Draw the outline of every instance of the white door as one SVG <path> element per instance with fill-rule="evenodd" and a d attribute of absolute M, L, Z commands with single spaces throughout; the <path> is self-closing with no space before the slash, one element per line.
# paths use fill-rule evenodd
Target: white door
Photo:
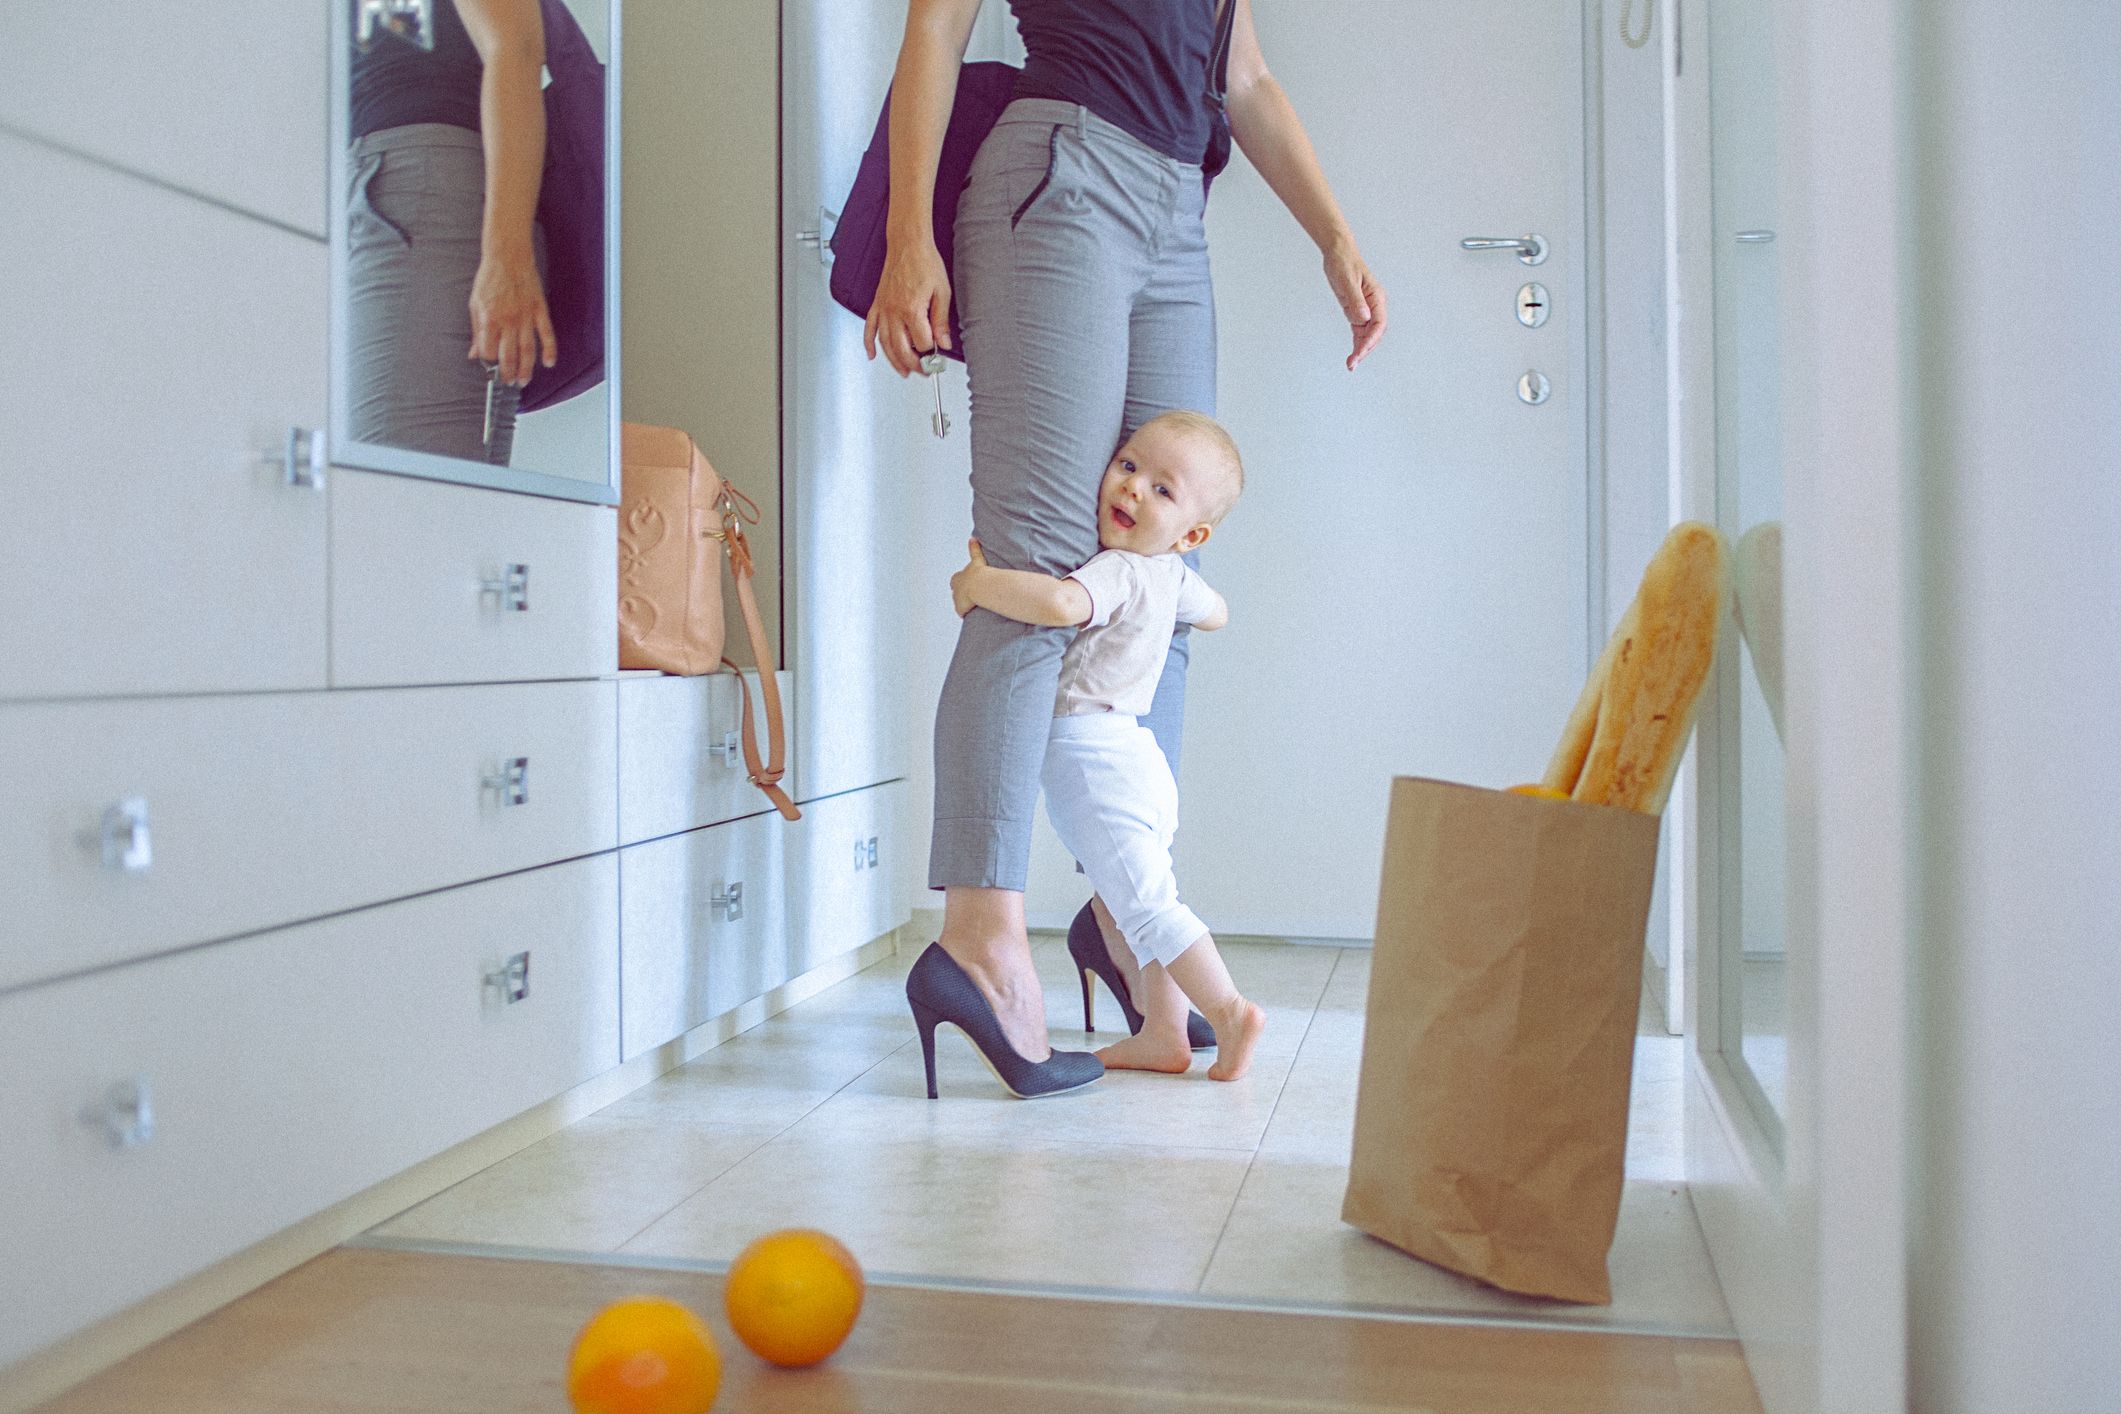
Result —
<path fill-rule="evenodd" d="M 792 568 L 785 578 L 788 613 L 786 658 L 795 677 L 795 783 L 802 800 L 826 796 L 902 777 L 927 738 L 910 710 L 903 672 L 910 653 L 908 600 L 924 592 L 947 601 L 947 589 L 915 583 L 910 535 L 913 486 L 929 469 L 918 439 L 929 436 L 925 423 L 909 417 L 905 391 L 864 358 L 861 321 L 831 300 L 828 253 L 809 233 L 828 232 L 870 139 L 905 25 L 905 0 L 856 5 L 830 0 L 785 0 L 783 7 L 783 295 L 784 521 Z"/>
<path fill-rule="evenodd" d="M 1205 552 L 1203 572 L 1232 602 L 1231 627 L 1195 638 L 1183 763 L 1178 872 L 1187 897 L 1219 932 L 1366 938 L 1372 934 L 1389 778 L 1410 772 L 1499 787 L 1540 777 L 1588 666 L 1582 5 L 1576 0 L 1526 0 L 1508 5 L 1252 0 L 1263 53 L 1304 121 L 1372 268 L 1391 294 L 1391 328 L 1381 349 L 1352 376 L 1344 367 L 1349 331 L 1321 276 L 1319 254 L 1241 157 L 1215 186 L 1208 218 L 1219 318 L 1219 405 L 1249 468 L 1246 497 Z M 1028 903 L 1036 923 L 1072 914 L 1086 892 L 1057 843 L 1043 835 Z M 1505 250 L 1464 251 L 1463 237 L 1544 237 L 1546 260 L 1530 267 Z M 1517 318 L 1520 286 L 1542 285 L 1546 322 L 1532 329 Z M 1546 379 L 1547 401 L 1530 406 L 1517 391 L 1528 370 Z"/>

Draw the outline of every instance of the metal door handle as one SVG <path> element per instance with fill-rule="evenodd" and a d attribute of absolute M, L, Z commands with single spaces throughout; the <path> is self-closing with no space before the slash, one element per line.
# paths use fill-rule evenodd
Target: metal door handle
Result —
<path fill-rule="evenodd" d="M 1544 263 L 1548 254 L 1548 243 L 1542 235 L 1532 233 L 1521 237 L 1502 237 L 1468 236 L 1459 242 L 1461 248 L 1468 251 L 1509 250 L 1517 252 L 1520 262 L 1531 267 Z"/>
<path fill-rule="evenodd" d="M 82 833 L 82 841 L 100 856 L 102 864 L 113 871 L 137 873 L 149 870 L 153 862 L 152 834 L 147 803 L 143 797 L 126 797 L 104 809 L 96 830 Z"/>
<path fill-rule="evenodd" d="M 121 1149 L 135 1147 L 152 1139 L 156 1130 L 151 1089 L 144 1076 L 113 1082 L 99 1102 L 83 1108 L 79 1116 L 82 1123 L 103 1133 L 112 1148 Z"/>
<path fill-rule="evenodd" d="M 840 213 L 820 206 L 817 229 L 798 230 L 794 237 L 798 244 L 817 250 L 821 264 L 830 265 L 833 258 L 832 243 Z"/>
<path fill-rule="evenodd" d="M 323 431 L 296 426 L 288 428 L 282 454 L 282 481 L 286 486 L 320 490 L 325 484 L 328 457 L 326 436 Z"/>
<path fill-rule="evenodd" d="M 490 596 L 495 599 L 499 610 L 506 612 L 527 612 L 529 608 L 528 599 L 528 566 L 520 562 L 503 565 L 499 573 L 481 578 L 479 585 L 481 598 Z"/>
<path fill-rule="evenodd" d="M 502 807 L 519 806 L 527 804 L 527 756 L 504 760 L 499 769 L 484 776 L 481 782 L 482 790 L 493 792 Z"/>

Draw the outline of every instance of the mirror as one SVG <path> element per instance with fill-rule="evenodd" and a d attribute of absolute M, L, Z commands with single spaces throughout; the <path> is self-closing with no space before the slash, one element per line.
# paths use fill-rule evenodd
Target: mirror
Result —
<path fill-rule="evenodd" d="M 333 40 L 332 343 L 332 461 L 342 465 L 593 502 L 616 503 L 617 165 L 616 0 L 340 0 Z"/>
<path fill-rule="evenodd" d="M 1768 1134 L 1780 1137 L 1786 1090 L 1785 816 L 1782 687 L 1782 479 L 1779 274 L 1776 235 L 1778 173 L 1772 7 L 1764 0 L 1712 0 L 1709 10 L 1717 495 L 1719 524 L 1734 547 L 1734 583 L 1741 651 L 1725 655 L 1718 691 L 1720 777 L 1722 1048 Z"/>

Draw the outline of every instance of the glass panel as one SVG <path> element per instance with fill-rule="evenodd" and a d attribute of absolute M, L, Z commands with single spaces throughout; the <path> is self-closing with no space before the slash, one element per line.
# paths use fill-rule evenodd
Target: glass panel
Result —
<path fill-rule="evenodd" d="M 334 220 L 334 460 L 349 465 L 595 500 L 610 499 L 613 398 L 609 375 L 611 264 L 606 257 L 610 194 L 605 149 L 610 120 L 606 81 L 614 31 L 610 0 L 553 0 L 531 7 L 474 4 L 467 0 L 341 0 L 345 22 L 337 42 Z M 509 26 L 544 31 L 545 68 L 497 59 L 536 34 L 511 35 Z"/>
<path fill-rule="evenodd" d="M 1786 1087 L 1784 754 L 1782 736 L 1781 530 L 1782 480 L 1777 142 L 1771 7 L 1767 0 L 1710 0 L 1709 21 L 1718 502 L 1718 521 L 1733 543 L 1742 649 L 1727 659 L 1719 691 L 1722 857 L 1723 1034 L 1725 1055 L 1743 1078 L 1768 1132 L 1779 1135 Z"/>

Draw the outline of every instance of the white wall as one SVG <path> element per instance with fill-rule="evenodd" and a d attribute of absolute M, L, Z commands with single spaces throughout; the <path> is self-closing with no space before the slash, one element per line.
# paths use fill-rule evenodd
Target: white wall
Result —
<path fill-rule="evenodd" d="M 2121 799 L 2114 762 L 2121 697 L 2121 283 L 2110 247 L 2121 222 L 2121 90 L 2111 66 L 2121 47 L 2121 9 L 2097 0 L 2010 6 L 1934 0 L 1913 13 L 1916 102 L 1908 128 L 1921 155 L 1914 224 L 1921 268 L 1911 303 L 1921 355 L 1913 428 L 1923 452 L 1921 626 L 1929 670 L 1917 693 L 1925 835 L 1918 857 L 1927 908 L 1917 932 L 1914 1074 L 1921 1098 L 1912 1241 L 1912 1392 L 1924 1414 L 2114 1409 L 2121 1400 Z"/>

